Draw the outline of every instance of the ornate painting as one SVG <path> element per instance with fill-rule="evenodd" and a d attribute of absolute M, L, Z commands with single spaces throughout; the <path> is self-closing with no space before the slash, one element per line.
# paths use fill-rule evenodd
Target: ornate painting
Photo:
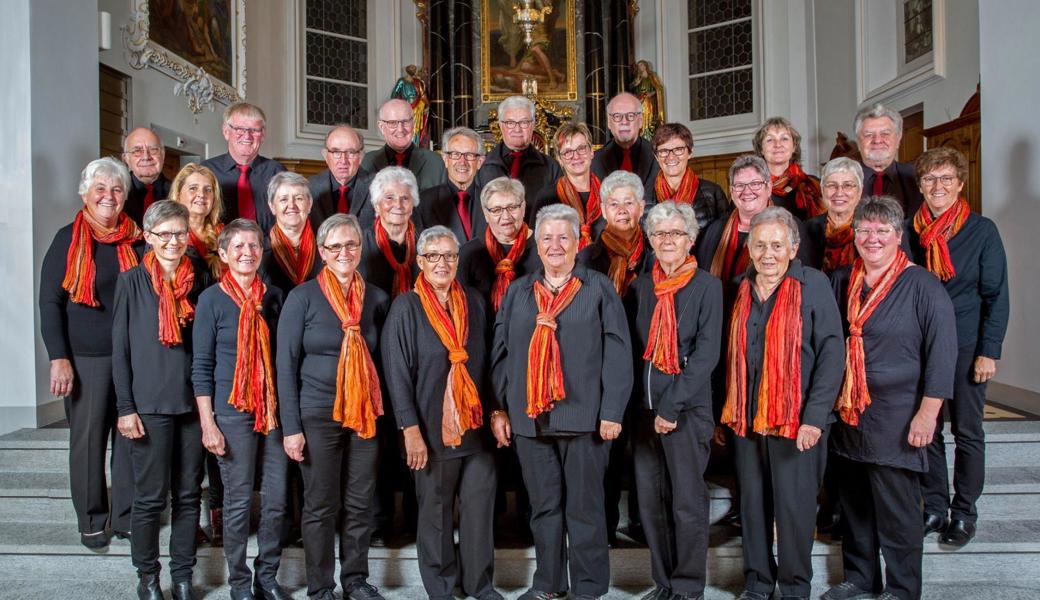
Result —
<path fill-rule="evenodd" d="M 533 80 L 537 82 L 536 94 L 540 99 L 577 100 L 575 9 L 574 0 L 532 0 L 532 7 L 539 10 L 549 8 L 542 23 L 535 25 L 529 45 L 525 39 L 525 34 L 513 20 L 515 0 L 481 0 L 481 102 L 495 102 L 508 96 L 524 93 L 524 80 Z"/>

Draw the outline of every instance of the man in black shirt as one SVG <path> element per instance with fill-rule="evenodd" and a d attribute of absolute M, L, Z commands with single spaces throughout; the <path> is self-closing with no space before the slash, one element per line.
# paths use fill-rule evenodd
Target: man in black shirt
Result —
<path fill-rule="evenodd" d="M 442 152 L 448 175 L 448 182 L 423 191 L 418 209 L 424 227 L 441 225 L 449 228 L 463 244 L 472 239 L 482 239 L 487 225 L 480 203 L 481 188 L 474 183 L 477 173 L 485 159 L 483 144 L 479 134 L 469 128 L 459 127 L 448 130 L 443 137 Z"/>
<path fill-rule="evenodd" d="M 313 205 L 310 215 L 312 227 L 315 231 L 325 219 L 336 213 L 352 214 L 358 217 L 362 229 L 370 227 L 374 219 L 374 214 L 368 198 L 370 175 L 359 168 L 365 153 L 363 139 L 350 125 L 342 124 L 333 127 L 326 136 L 324 146 L 321 153 L 329 168 L 309 178 L 308 182 L 313 201 Z"/>
<path fill-rule="evenodd" d="M 380 107 L 378 117 L 378 130 L 386 143 L 380 150 L 366 155 L 362 163 L 362 168 L 369 173 L 375 173 L 388 166 L 400 166 L 408 169 L 415 175 L 420 191 L 444 183 L 447 179 L 443 162 L 434 152 L 417 146 L 413 142 L 414 123 L 412 107 L 405 101 L 400 99 L 391 99 Z"/>
<path fill-rule="evenodd" d="M 150 129 L 141 127 L 130 132 L 124 142 L 123 160 L 128 166 L 131 173 L 131 186 L 127 192 L 124 212 L 140 226 L 142 222 L 144 212 L 155 201 L 167 199 L 171 185 L 162 172 L 165 156 L 164 147 L 159 137 Z"/>
<path fill-rule="evenodd" d="M 640 136 L 643 125 L 642 107 L 638 98 L 626 92 L 613 97 L 607 106 L 607 125 L 613 139 L 595 153 L 592 164 L 592 170 L 601 180 L 616 170 L 624 170 L 637 174 L 642 181 L 645 188 L 652 189 L 659 165 L 655 159 L 651 143 Z"/>
<path fill-rule="evenodd" d="M 900 113 L 879 103 L 860 111 L 855 120 L 854 127 L 862 156 L 864 178 L 862 192 L 864 197 L 887 195 L 897 199 L 908 217 L 914 215 L 924 200 L 919 190 L 913 164 L 896 162 L 902 135 L 902 117 Z"/>

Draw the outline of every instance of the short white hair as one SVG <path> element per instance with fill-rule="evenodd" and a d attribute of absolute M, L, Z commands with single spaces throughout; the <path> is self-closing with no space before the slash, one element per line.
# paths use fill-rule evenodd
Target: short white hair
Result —
<path fill-rule="evenodd" d="M 569 224 L 573 234 L 576 239 L 580 236 L 580 219 L 576 210 L 570 206 L 565 204 L 551 204 L 540 209 L 537 214 L 535 224 L 535 233 L 539 232 L 543 223 L 550 221 L 564 221 Z"/>
<path fill-rule="evenodd" d="M 531 119 L 536 119 L 536 108 L 534 103 L 528 98 L 524 96 L 516 95 L 505 98 L 498 104 L 498 116 L 500 120 L 505 111 L 510 109 L 521 108 L 525 109 L 529 114 Z"/>
<path fill-rule="evenodd" d="M 859 162 L 846 157 L 837 157 L 827 162 L 822 169 L 821 174 L 821 182 L 825 185 L 829 177 L 837 173 L 842 172 L 850 173 L 855 178 L 860 189 L 862 190 L 864 177 L 863 170 Z"/>
<path fill-rule="evenodd" d="M 448 227 L 437 225 L 426 229 L 420 234 L 416 243 L 416 250 L 418 255 L 424 254 L 428 245 L 432 242 L 441 239 L 450 239 L 455 245 L 457 250 L 460 245 L 457 236 Z"/>
<path fill-rule="evenodd" d="M 111 157 L 103 157 L 92 161 L 82 170 L 78 190 L 80 195 L 86 195 L 97 179 L 110 180 L 116 180 L 121 183 L 125 192 L 129 193 L 131 180 L 127 165 Z"/>
<path fill-rule="evenodd" d="M 645 191 L 641 178 L 637 175 L 623 170 L 617 170 L 606 177 L 600 184 L 600 197 L 602 202 L 608 198 L 617 190 L 621 188 L 628 188 L 632 189 L 638 201 L 644 203 Z"/>
<path fill-rule="evenodd" d="M 901 136 L 903 129 L 903 120 L 900 113 L 880 103 L 877 103 L 859 111 L 854 120 L 854 129 L 857 139 L 860 135 L 864 120 L 871 118 L 875 119 L 880 118 L 887 118 L 891 120 L 896 130 L 896 134 Z"/>
<path fill-rule="evenodd" d="M 418 208 L 420 200 L 417 181 L 414 174 L 409 170 L 403 167 L 389 166 L 380 170 L 373 178 L 369 188 L 371 204 L 377 211 L 385 188 L 392 184 L 403 184 L 408 188 L 413 204 L 413 208 Z"/>

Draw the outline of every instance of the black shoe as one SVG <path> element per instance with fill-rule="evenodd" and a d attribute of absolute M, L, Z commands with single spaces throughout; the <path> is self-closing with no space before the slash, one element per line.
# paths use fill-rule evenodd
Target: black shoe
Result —
<path fill-rule="evenodd" d="M 363 580 L 358 580 L 349 585 L 344 591 L 343 600 L 385 600 L 383 596 L 379 593 L 377 588 Z"/>
<path fill-rule="evenodd" d="M 543 592 L 532 588 L 528 590 L 516 600 L 554 600 L 566 598 L 568 593 L 564 592 Z"/>
<path fill-rule="evenodd" d="M 590 595 L 586 594 L 579 595 L 573 596 L 573 600 L 599 600 L 599 596 Z"/>
<path fill-rule="evenodd" d="M 292 596 L 288 594 L 276 583 L 270 586 L 264 586 L 258 582 L 254 584 L 254 597 L 258 599 L 269 600 L 292 600 Z"/>
<path fill-rule="evenodd" d="M 658 586 L 655 589 L 643 596 L 640 600 L 669 600 L 672 596 L 671 591 L 666 588 Z"/>
<path fill-rule="evenodd" d="M 855 600 L 873 598 L 873 594 L 862 589 L 850 582 L 847 581 L 831 588 L 821 596 L 821 600 Z"/>
<path fill-rule="evenodd" d="M 478 596 L 478 600 L 505 600 L 504 596 L 496 590 L 492 589 L 488 591 L 483 593 Z"/>
<path fill-rule="evenodd" d="M 769 600 L 771 594 L 764 593 L 745 590 L 741 594 L 736 600 Z"/>
<path fill-rule="evenodd" d="M 151 574 L 142 572 L 139 576 L 139 582 L 137 588 L 137 593 L 139 600 L 164 600 L 160 586 L 158 573 Z"/>
<path fill-rule="evenodd" d="M 932 533 L 937 532 L 941 534 L 945 531 L 949 523 L 945 517 L 929 513 L 925 513 L 924 518 L 924 531 L 923 535 L 926 536 Z"/>
<path fill-rule="evenodd" d="M 101 531 L 102 532 L 90 533 L 81 533 L 81 544 L 87 548 L 93 550 L 99 550 L 109 546 L 109 538 L 105 532 Z"/>
<path fill-rule="evenodd" d="M 703 593 L 697 594 L 678 594 L 678 593 L 671 596 L 669 600 L 704 600 L 705 597 Z"/>
<path fill-rule="evenodd" d="M 131 532 L 127 531 L 117 530 L 113 529 L 112 532 L 114 537 L 123 540 L 129 540 L 131 537 Z"/>
<path fill-rule="evenodd" d="M 974 538 L 976 531 L 976 524 L 959 519 L 954 519 L 949 524 L 945 531 L 940 538 L 941 543 L 958 547 L 962 547 L 968 543 Z"/>
<path fill-rule="evenodd" d="M 231 588 L 230 593 L 230 600 L 254 600 L 254 595 L 252 591 L 247 589 L 239 589 Z"/>
<path fill-rule="evenodd" d="M 333 589 L 325 589 L 312 596 L 309 596 L 309 600 L 339 600 L 335 593 Z"/>
<path fill-rule="evenodd" d="M 173 582 L 172 593 L 172 600 L 196 600 L 193 591 L 190 580 L 188 581 Z"/>

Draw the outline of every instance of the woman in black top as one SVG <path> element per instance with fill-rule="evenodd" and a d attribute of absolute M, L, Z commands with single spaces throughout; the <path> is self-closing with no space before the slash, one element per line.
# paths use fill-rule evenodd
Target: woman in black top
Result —
<path fill-rule="evenodd" d="M 370 185 L 370 198 L 376 217 L 373 226 L 363 232 L 363 251 L 359 269 L 365 280 L 388 293 L 392 299 L 410 288 L 417 273 L 415 259 L 415 241 L 422 228 L 416 209 L 420 201 L 416 179 L 412 172 L 402 167 L 385 167 L 374 176 Z"/>
<path fill-rule="evenodd" d="M 277 365 L 280 406 L 285 452 L 300 465 L 305 486 L 301 521 L 309 598 L 332 599 L 334 590 L 336 524 L 338 520 L 340 540 L 340 579 L 345 597 L 377 597 L 375 589 L 366 582 L 379 445 L 374 435 L 375 420 L 382 408 L 380 380 L 366 365 L 378 357 L 379 334 L 389 308 L 389 298 L 385 291 L 362 280 L 357 268 L 362 252 L 362 231 L 356 216 L 337 212 L 319 225 L 316 244 L 325 266 L 317 277 L 295 288 L 287 298 L 279 320 Z M 348 368 L 350 344 L 358 344 L 354 354 L 366 368 L 357 372 L 364 380 L 353 380 L 343 369 Z M 351 397 L 350 392 L 362 393 L 355 381 L 361 381 L 369 393 Z M 351 314 L 344 320 L 334 305 Z M 355 412 L 346 413 L 348 404 Z"/>
<path fill-rule="evenodd" d="M 279 288 L 286 294 L 298 285 L 315 277 L 323 266 L 317 255 L 315 237 L 309 217 L 313 203 L 307 180 L 300 174 L 290 171 L 284 171 L 274 176 L 268 184 L 268 205 L 275 218 L 275 223 L 265 240 L 265 249 L 259 273 L 265 282 Z"/>
<path fill-rule="evenodd" d="M 126 166 L 114 159 L 104 158 L 90 162 L 82 172 L 78 190 L 83 203 L 73 223 L 57 232 L 44 258 L 40 276 L 39 300 L 41 332 L 50 360 L 50 393 L 64 400 L 70 431 L 70 483 L 72 500 L 83 545 L 94 550 L 109 545 L 105 528 L 110 516 L 108 486 L 105 476 L 106 449 L 116 426 L 116 398 L 112 380 L 112 324 L 115 287 L 119 273 L 137 266 L 142 249 L 140 228 L 122 211 L 131 178 Z M 112 482 L 111 528 L 118 537 L 129 537 L 133 491 L 133 479 L 128 440 L 116 435 L 112 441 Z"/>
<path fill-rule="evenodd" d="M 801 221 L 823 214 L 826 209 L 822 199 L 819 179 L 804 172 L 801 166 L 801 136 L 789 120 L 782 117 L 773 117 L 766 120 L 753 136 L 753 146 L 755 153 L 766 161 L 770 170 L 773 204 L 785 208 Z"/>
<path fill-rule="evenodd" d="M 138 597 L 157 600 L 163 597 L 159 585 L 159 534 L 161 513 L 165 510 L 168 494 L 172 496 L 170 567 L 174 599 L 181 600 L 192 598 L 191 580 L 196 548 L 195 529 L 199 516 L 202 469 L 205 452 L 201 444 L 201 431 L 191 383 L 191 330 L 195 301 L 208 282 L 208 268 L 197 270 L 185 255 L 188 242 L 188 208 L 171 200 L 161 200 L 148 207 L 143 217 L 144 239 L 153 249 L 145 254 L 139 266 L 121 274 L 117 282 L 113 322 L 113 378 L 117 396 L 118 428 L 123 437 L 130 439 L 135 482 L 131 543 L 131 558 L 139 576 Z"/>
<path fill-rule="evenodd" d="M 224 544 L 232 600 L 260 597 L 277 600 L 290 598 L 278 585 L 276 577 L 281 557 L 281 535 L 286 515 L 286 483 L 287 457 L 282 447 L 282 433 L 278 425 L 273 366 L 274 333 L 283 298 L 281 290 L 264 284 L 257 276 L 263 245 L 263 233 L 254 221 L 239 218 L 228 224 L 218 238 L 218 253 L 228 267 L 219 284 L 211 286 L 200 295 L 193 330 L 192 380 L 201 421 L 203 446 L 217 456 L 224 485 Z M 246 562 L 252 494 L 258 472 L 262 473 L 260 522 L 257 535 L 258 555 L 255 561 L 255 582 Z"/>
<path fill-rule="evenodd" d="M 822 191 L 826 212 L 804 222 L 807 236 L 812 243 L 812 255 L 805 258 L 809 265 L 822 271 L 828 275 L 838 269 L 851 264 L 856 256 L 852 226 L 852 217 L 862 195 L 863 173 L 860 163 L 846 157 L 838 157 L 825 164 L 822 170 Z"/>
<path fill-rule="evenodd" d="M 928 449 L 929 470 L 921 476 L 925 500 L 925 533 L 942 530 L 950 520 L 941 538 L 944 543 L 961 546 L 973 539 L 977 517 L 976 503 L 982 492 L 985 472 L 985 438 L 983 428 L 983 411 L 987 382 L 994 376 L 1009 318 L 1009 298 L 1006 255 L 999 232 L 991 220 L 971 211 L 961 194 L 968 171 L 968 161 L 959 151 L 944 146 L 923 153 L 914 164 L 925 202 L 906 226 L 913 260 L 940 277 L 953 303 L 957 319 L 958 352 L 953 396 L 948 403 L 955 442 L 954 491 L 952 503 L 950 499 L 942 414 L 940 410 L 935 436 Z M 948 252 L 949 262 L 941 260 L 944 250 Z"/>

